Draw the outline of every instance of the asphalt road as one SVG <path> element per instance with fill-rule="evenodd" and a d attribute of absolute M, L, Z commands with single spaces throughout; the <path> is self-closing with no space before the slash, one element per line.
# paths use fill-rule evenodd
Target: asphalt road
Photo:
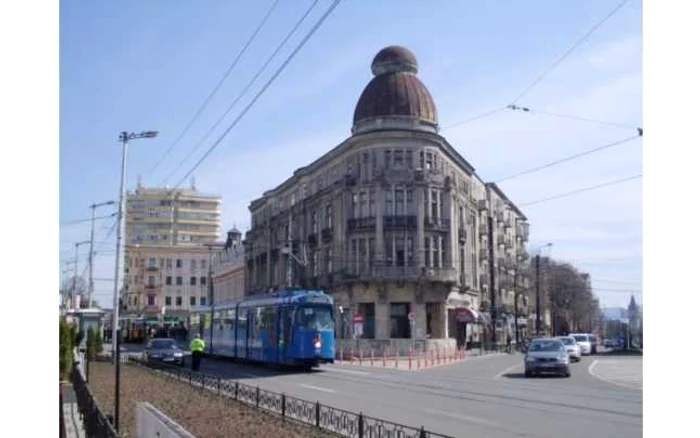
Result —
<path fill-rule="evenodd" d="M 593 436 L 622 438 L 642 436 L 642 357 L 622 357 L 592 356 L 572 365 L 571 378 L 555 377 L 524 378 L 521 353 L 516 354 L 471 358 L 464 362 L 432 369 L 412 372 L 342 365 L 329 365 L 311 373 L 291 372 L 204 359 L 201 371 L 305 399 L 383 419 L 459 437 L 543 437 L 589 438 Z"/>

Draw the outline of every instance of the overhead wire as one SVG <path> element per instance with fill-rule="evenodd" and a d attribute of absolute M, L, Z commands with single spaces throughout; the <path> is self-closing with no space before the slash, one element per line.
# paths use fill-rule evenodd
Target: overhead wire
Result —
<path fill-rule="evenodd" d="M 214 88 L 206 98 L 182 131 L 173 143 L 151 169 L 148 173 L 152 174 L 164 161 L 189 130 L 205 109 L 235 68 L 269 18 L 278 5 L 279 0 L 274 0 L 271 6 L 252 34 L 248 39 L 226 71 Z"/>
<path fill-rule="evenodd" d="M 637 130 L 638 133 L 641 137 L 642 133 L 640 127 L 611 122 L 571 115 L 563 114 L 540 110 L 533 110 L 532 108 L 528 107 L 512 105 L 508 105 L 506 108 L 516 111 L 529 113 L 537 115 L 537 114 L 546 115 L 553 117 L 570 119 L 578 121 L 593 123 L 625 129 Z"/>
<path fill-rule="evenodd" d="M 626 143 L 639 138 L 639 135 L 635 135 L 618 141 L 594 148 L 557 160 L 523 171 L 501 178 L 494 182 L 498 183 L 521 176 L 539 171 L 544 169 L 588 155 Z"/>
<path fill-rule="evenodd" d="M 63 227 L 75 225 L 90 222 L 94 219 L 90 218 L 85 219 L 73 220 L 60 223 L 60 227 Z M 116 212 L 111 214 L 97 217 L 94 218 L 95 221 L 100 220 L 112 217 L 113 217 L 117 214 Z"/>
<path fill-rule="evenodd" d="M 238 95 L 221 116 L 195 145 L 190 151 L 167 176 L 163 181 L 162 185 L 171 178 L 203 144 L 209 136 L 219 125 L 236 105 L 245 95 L 255 82 L 265 70 L 294 34 L 319 2 L 321 0 L 315 0 L 296 23 L 291 30 L 279 44 L 272 54 Z"/>
<path fill-rule="evenodd" d="M 287 66 L 313 35 L 320 27 L 342 0 L 335 0 L 332 4 L 287 58 L 250 102 L 217 140 L 175 186 L 178 187 L 190 176 L 213 151 L 246 114 L 268 88 Z"/>
<path fill-rule="evenodd" d="M 528 202 L 518 205 L 522 207 L 534 205 L 558 199 L 575 195 L 581 193 L 601 188 L 619 184 L 642 177 L 642 174 L 632 176 L 601 184 L 580 189 L 546 198 Z"/>

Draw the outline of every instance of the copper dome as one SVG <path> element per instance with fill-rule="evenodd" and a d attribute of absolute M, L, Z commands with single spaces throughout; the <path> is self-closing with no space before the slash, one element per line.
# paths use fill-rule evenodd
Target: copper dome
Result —
<path fill-rule="evenodd" d="M 397 46 L 391 46 L 381 50 L 375 57 L 372 63 L 372 71 L 375 76 L 363 91 L 355 109 L 354 118 L 354 123 L 371 119 L 392 117 L 416 119 L 433 126 L 437 126 L 437 112 L 433 99 L 426 87 L 417 76 L 418 64 L 415 56 L 408 49 Z"/>

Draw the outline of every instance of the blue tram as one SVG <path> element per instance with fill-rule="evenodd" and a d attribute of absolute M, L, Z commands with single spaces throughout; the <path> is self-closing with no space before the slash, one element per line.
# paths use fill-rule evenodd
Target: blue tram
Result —
<path fill-rule="evenodd" d="M 323 363 L 332 363 L 335 356 L 333 298 L 321 291 L 286 290 L 274 296 L 266 295 L 249 297 L 242 301 L 215 305 L 213 309 L 200 312 L 196 318 L 200 333 L 208 346 L 207 350 L 211 355 L 255 362 L 305 367 L 310 368 Z"/>

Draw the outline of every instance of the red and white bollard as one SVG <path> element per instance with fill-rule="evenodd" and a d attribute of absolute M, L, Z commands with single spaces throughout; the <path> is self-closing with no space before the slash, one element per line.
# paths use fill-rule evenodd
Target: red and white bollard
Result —
<path fill-rule="evenodd" d="M 339 351 L 338 358 L 338 363 L 341 364 L 342 364 L 343 356 L 343 348 L 341 347 Z"/>
<path fill-rule="evenodd" d="M 398 347 L 396 347 L 395 350 L 395 368 L 398 369 L 399 358 L 398 351 Z"/>
<path fill-rule="evenodd" d="M 421 367 L 421 362 L 420 351 L 418 351 L 416 355 L 416 367 L 419 371 Z"/>
<path fill-rule="evenodd" d="M 362 365 L 363 357 L 363 350 L 361 349 L 359 349 L 359 364 Z"/>
<path fill-rule="evenodd" d="M 370 352 L 371 353 L 370 358 L 370 363 L 373 368 L 374 364 L 374 349 L 372 348 Z"/>
<path fill-rule="evenodd" d="M 383 367 L 386 368 L 386 363 L 387 355 L 386 348 L 384 348 L 383 351 L 382 361 L 383 363 Z"/>
<path fill-rule="evenodd" d="M 355 354 L 354 347 L 351 348 L 350 356 L 350 360 L 351 364 L 354 364 L 355 358 Z"/>
<path fill-rule="evenodd" d="M 423 356 L 424 364 L 424 368 L 428 368 L 427 355 L 427 349 L 426 351 L 424 347 Z"/>
<path fill-rule="evenodd" d="M 435 366 L 435 350 L 433 347 L 431 350 L 431 366 Z"/>
<path fill-rule="evenodd" d="M 412 368 L 412 349 L 409 348 L 408 353 L 408 367 L 410 371 Z"/>

